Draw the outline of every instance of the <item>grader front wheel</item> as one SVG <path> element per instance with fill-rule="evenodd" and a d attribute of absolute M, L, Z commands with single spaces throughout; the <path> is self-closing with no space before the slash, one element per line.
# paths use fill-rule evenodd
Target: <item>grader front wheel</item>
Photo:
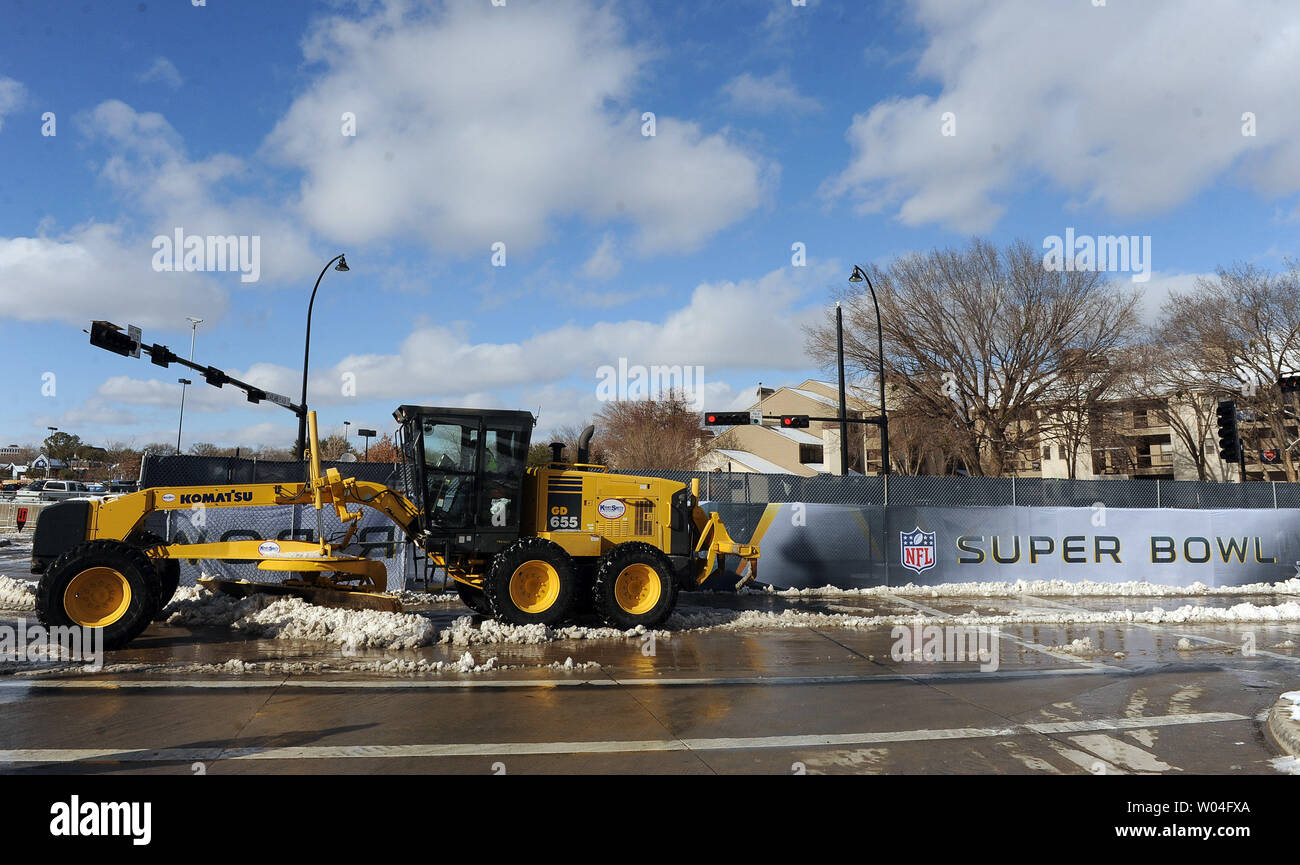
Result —
<path fill-rule="evenodd" d="M 60 555 L 47 569 L 37 587 L 36 604 L 38 617 L 43 625 L 102 629 L 104 650 L 112 650 L 126 645 L 147 627 L 158 607 L 159 580 L 152 561 L 136 547 L 118 541 L 94 541 L 81 544 Z"/>
<path fill-rule="evenodd" d="M 618 545 L 601 560 L 597 570 L 594 591 L 595 609 L 610 625 L 624 629 L 640 626 L 651 628 L 662 623 L 672 611 L 676 600 L 676 588 L 671 567 L 660 550 L 646 543 L 630 542 Z"/>

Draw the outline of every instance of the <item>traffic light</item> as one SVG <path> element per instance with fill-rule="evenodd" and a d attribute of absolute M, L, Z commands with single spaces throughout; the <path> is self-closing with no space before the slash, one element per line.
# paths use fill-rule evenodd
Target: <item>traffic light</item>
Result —
<path fill-rule="evenodd" d="M 781 424 L 783 428 L 809 428 L 809 416 L 805 415 L 783 415 L 781 418 Z"/>
<path fill-rule="evenodd" d="M 150 357 L 151 363 L 166 368 L 172 362 L 178 359 L 176 355 L 169 350 L 166 346 L 159 344 L 153 344 L 148 350 Z"/>
<path fill-rule="evenodd" d="M 1238 462 L 1240 458 L 1240 443 L 1235 402 L 1231 401 L 1220 401 L 1216 411 L 1219 440 L 1219 455 L 1222 460 L 1229 462 Z"/>
<path fill-rule="evenodd" d="M 138 344 L 126 333 L 119 327 L 111 322 L 97 320 L 92 322 L 90 341 L 92 345 L 126 356 L 132 356 L 137 349 Z"/>
<path fill-rule="evenodd" d="M 209 366 L 200 373 L 205 379 L 208 384 L 220 388 L 225 384 L 229 382 L 229 377 L 222 370 Z"/>
<path fill-rule="evenodd" d="M 725 426 L 748 425 L 750 422 L 750 416 L 748 412 L 705 412 L 705 421 L 706 425 L 715 426 Z"/>

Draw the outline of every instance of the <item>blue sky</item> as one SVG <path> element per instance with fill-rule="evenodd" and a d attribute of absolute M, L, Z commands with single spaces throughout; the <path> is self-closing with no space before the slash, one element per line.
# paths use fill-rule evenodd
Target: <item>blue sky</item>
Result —
<path fill-rule="evenodd" d="M 307 297 L 323 263 L 345 251 L 352 271 L 326 274 L 315 306 L 310 400 L 327 431 L 351 424 L 391 430 L 390 410 L 400 402 L 540 409 L 540 429 L 583 422 L 597 411 L 597 369 L 618 363 L 702 365 L 710 409 L 744 404 L 757 381 L 780 385 L 821 373 L 806 355 L 800 326 L 823 316 L 853 265 L 984 236 L 1000 243 L 1065 234 L 1150 236 L 1153 276 L 1139 287 L 1152 310 L 1166 294 L 1235 259 L 1276 267 L 1294 250 L 1300 171 L 1300 101 L 1293 86 L 1300 8 L 1286 4 L 1141 2 L 858 2 L 766 0 L 695 2 L 560 0 L 329 3 L 175 2 L 7 3 L 0 41 L 0 336 L 8 358 L 0 432 L 5 444 L 37 442 L 54 425 L 94 443 L 174 441 L 181 372 L 94 350 L 82 330 L 94 318 L 142 325 L 146 339 L 188 351 L 188 315 L 201 317 L 195 358 L 297 398 Z M 202 385 L 187 397 L 185 442 L 289 445 L 296 429 L 289 412 Z M 260 278 L 246 283 L 237 272 L 156 272 L 154 238 L 183 234 L 258 237 Z M 494 243 L 505 243 L 505 267 L 493 266 Z M 793 243 L 806 244 L 806 263 L 792 263 Z M 643 113 L 655 113 L 655 135 L 644 135 Z"/>

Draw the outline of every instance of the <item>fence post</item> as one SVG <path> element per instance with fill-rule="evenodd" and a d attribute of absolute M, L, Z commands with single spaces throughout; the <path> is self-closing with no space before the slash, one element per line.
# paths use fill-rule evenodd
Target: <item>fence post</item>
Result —
<path fill-rule="evenodd" d="M 1017 502 L 1016 480 L 1016 476 L 1012 475 L 1011 481 L 1012 503 L 1012 507 L 1016 506 Z"/>
<path fill-rule="evenodd" d="M 1277 481 L 1271 481 L 1273 504 L 1274 509 L 1277 509 Z"/>
<path fill-rule="evenodd" d="M 884 492 L 883 505 L 887 507 L 889 503 L 889 474 L 883 474 L 884 482 Z"/>
<path fill-rule="evenodd" d="M 1159 477 L 1156 480 L 1156 498 L 1157 500 L 1156 505 L 1157 509 L 1162 508 L 1161 499 L 1161 483 Z"/>

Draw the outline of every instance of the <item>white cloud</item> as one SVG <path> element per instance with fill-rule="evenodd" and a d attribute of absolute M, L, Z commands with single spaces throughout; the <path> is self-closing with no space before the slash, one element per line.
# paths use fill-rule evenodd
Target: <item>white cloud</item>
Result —
<path fill-rule="evenodd" d="M 1139 293 L 1139 317 L 1144 324 L 1155 325 L 1161 317 L 1161 309 L 1172 293 L 1186 294 L 1194 289 L 1198 280 L 1203 279 L 1214 278 L 1214 273 L 1180 273 L 1155 271 L 1146 283 L 1130 286 L 1120 283 L 1121 290 L 1136 289 Z"/>
<path fill-rule="evenodd" d="M 91 223 L 57 237 L 44 236 L 0 238 L 0 306 L 4 317 L 24 321 L 62 321 L 86 327 L 94 319 L 174 329 L 189 314 L 212 320 L 220 318 L 227 309 L 227 294 L 206 275 L 182 272 L 155 272 L 152 268 L 152 250 L 147 240 L 127 241 L 116 226 Z"/>
<path fill-rule="evenodd" d="M 0 76 L 0 129 L 2 129 L 5 115 L 12 113 L 23 101 L 25 96 L 25 88 L 20 82 L 11 78 Z"/>
<path fill-rule="evenodd" d="M 835 264 L 818 267 L 779 269 L 753 281 L 702 283 L 694 291 L 688 303 L 657 322 L 632 320 L 563 326 L 514 343 L 474 342 L 450 328 L 435 325 L 418 328 L 404 340 L 398 354 L 349 355 L 311 384 L 315 394 L 336 390 L 343 373 L 355 374 L 358 399 L 407 398 L 416 393 L 439 393 L 531 387 L 568 378 L 590 379 L 594 389 L 597 368 L 626 357 L 630 364 L 703 364 L 706 378 L 716 377 L 726 369 L 805 369 L 808 365 L 801 325 L 823 314 L 803 301 L 809 290 L 841 275 Z"/>
<path fill-rule="evenodd" d="M 782 69 L 770 75 L 757 78 L 746 72 L 730 80 L 722 89 L 732 110 L 758 114 L 800 114 L 818 111 L 822 108 L 817 100 L 800 94 L 791 80 L 787 70 Z"/>
<path fill-rule="evenodd" d="M 262 281 L 296 280 L 322 265 L 306 229 L 280 205 L 250 196 L 224 195 L 221 188 L 244 179 L 249 170 L 242 159 L 221 152 L 197 161 L 189 158 L 180 136 L 161 114 L 139 111 L 116 99 L 100 104 L 81 120 L 87 134 L 110 145 L 112 153 L 101 166 L 101 175 L 132 205 L 147 215 L 154 233 L 171 237 L 178 227 L 187 235 L 260 237 L 260 277 Z"/>
<path fill-rule="evenodd" d="M 1300 5 L 1270 4 L 1205 4 L 1193 14 L 1178 0 L 1149 0 L 1134 4 L 1044 3 L 1033 0 L 955 4 L 941 0 L 917 0 L 915 16 L 929 39 L 916 71 L 941 85 L 938 94 L 887 99 L 854 118 L 847 135 L 855 153 L 846 169 L 824 187 L 829 195 L 850 195 L 863 211 L 894 210 L 905 225 L 938 222 L 963 231 L 987 231 L 1003 213 L 997 197 L 1019 184 L 1044 178 L 1075 197 L 1074 204 L 1098 204 L 1120 216 L 1154 213 L 1179 205 L 1235 168 L 1265 196 L 1285 196 L 1300 190 L 1300 99 L 1294 86 L 1294 58 L 1300 46 Z M 1243 113 L 1255 113 L 1257 136 L 1242 136 Z M 941 135 L 944 112 L 955 115 L 956 136 Z"/>
<path fill-rule="evenodd" d="M 825 309 L 808 303 L 808 294 L 843 274 L 839 263 L 777 270 L 757 279 L 699 284 L 686 304 L 657 321 L 626 320 L 562 326 L 516 342 L 475 342 L 456 325 L 421 325 L 412 330 L 394 354 L 353 354 L 332 364 L 318 352 L 310 383 L 309 402 L 315 408 L 374 402 L 485 405 L 498 404 L 503 393 L 518 393 L 528 407 L 558 382 L 589 381 L 594 402 L 598 367 L 627 358 L 629 365 L 702 365 L 706 381 L 717 381 L 736 369 L 803 370 L 809 366 L 801 325 L 823 318 Z M 116 403 L 160 407 L 173 405 L 178 389 L 168 381 L 114 377 L 99 387 L 98 395 Z M 260 363 L 229 373 L 256 386 L 298 399 L 301 370 L 274 364 Z M 204 414 L 228 411 L 243 403 L 240 391 L 195 386 L 186 406 Z M 343 396 L 344 377 L 355 386 L 355 396 Z"/>
<path fill-rule="evenodd" d="M 138 80 L 142 83 L 158 82 L 171 89 L 178 89 L 183 85 L 183 80 L 177 68 L 172 61 L 165 57 L 159 56 L 152 63 L 148 69 L 139 76 Z"/>
<path fill-rule="evenodd" d="M 609 279 L 618 275 L 622 269 L 622 264 L 615 250 L 615 240 L 612 233 L 606 233 L 601 242 L 590 258 L 583 264 L 583 272 L 585 276 L 597 279 Z"/>
<path fill-rule="evenodd" d="M 365 20 L 324 19 L 303 44 L 306 60 L 328 68 L 294 103 L 267 139 L 270 150 L 305 172 L 300 203 L 303 220 L 330 237 L 363 243 L 404 235 L 464 254 L 487 253 L 494 240 L 525 249 L 544 240 L 550 221 L 578 215 L 593 221 L 628 221 L 637 228 L 636 245 L 642 251 L 691 250 L 756 208 L 762 196 L 766 167 L 721 133 L 707 133 L 694 123 L 658 113 L 655 137 L 641 135 L 641 113 L 657 109 L 639 99 L 638 87 L 649 52 L 628 42 L 611 9 L 586 0 L 516 1 L 506 10 L 486 3 L 454 4 L 429 14 L 410 13 L 405 3 L 390 2 Z M 356 136 L 342 135 L 343 113 L 356 115 Z"/>

